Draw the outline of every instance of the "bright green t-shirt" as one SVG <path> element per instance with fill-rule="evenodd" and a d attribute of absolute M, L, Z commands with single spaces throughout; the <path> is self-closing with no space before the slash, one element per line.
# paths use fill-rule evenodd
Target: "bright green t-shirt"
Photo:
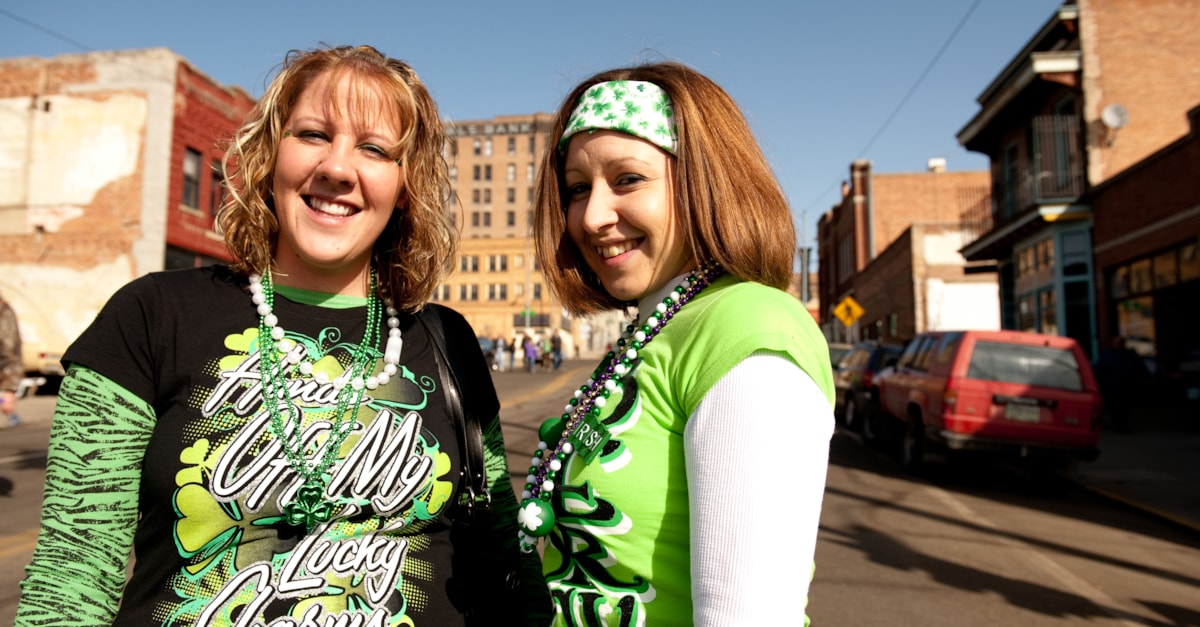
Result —
<path fill-rule="evenodd" d="M 560 624 L 691 625 L 692 619 L 689 506 L 684 450 L 684 425 L 713 385 L 742 360 L 758 352 L 776 353 L 793 361 L 815 381 L 833 407 L 833 386 L 826 342 L 811 316 L 794 297 L 777 289 L 724 276 L 702 292 L 678 312 L 639 354 L 639 361 L 608 399 L 600 417 L 612 436 L 600 454 L 587 465 L 576 455 L 567 459 L 563 484 L 555 489 L 557 523 L 548 543 L 543 562 Z M 733 472 L 753 472 L 747 469 L 729 469 Z M 746 437 L 768 437 L 747 432 Z"/>

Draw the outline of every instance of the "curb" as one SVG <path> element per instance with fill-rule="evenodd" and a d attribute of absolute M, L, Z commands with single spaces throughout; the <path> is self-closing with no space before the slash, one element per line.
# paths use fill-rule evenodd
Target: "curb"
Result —
<path fill-rule="evenodd" d="M 1062 474 L 1061 477 L 1073 483 L 1079 487 L 1098 496 L 1139 511 L 1147 515 L 1190 532 L 1200 534 L 1200 522 L 1185 517 L 1148 504 L 1115 491 L 1104 488 L 1089 482 L 1075 475 Z"/>

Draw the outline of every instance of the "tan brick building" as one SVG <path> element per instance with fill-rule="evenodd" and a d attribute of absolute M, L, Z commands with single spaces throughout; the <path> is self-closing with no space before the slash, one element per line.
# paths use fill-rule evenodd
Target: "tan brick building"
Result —
<path fill-rule="evenodd" d="M 55 374 L 61 352 L 89 323 L 116 288 L 147 272 L 174 267 L 190 266 L 225 258 L 224 246 L 212 229 L 212 218 L 221 198 L 220 178 L 211 167 L 220 160 L 219 140 L 233 132 L 255 101 L 241 89 L 220 86 L 168 49 L 150 49 L 0 60 L 0 199 L 0 292 L 10 301 L 19 318 L 27 368 Z"/>
<path fill-rule="evenodd" d="M 563 336 L 566 356 L 593 356 L 615 340 L 620 327 L 615 316 L 601 316 L 595 320 L 579 321 L 566 316 L 560 304 L 552 299 L 534 255 L 531 229 L 534 186 L 540 155 L 550 144 L 551 115 L 542 114 L 499 116 L 489 120 L 447 122 L 454 197 L 450 210 L 462 231 L 455 272 L 437 289 L 436 300 L 461 312 L 473 326 L 478 336 L 486 338 L 512 338 L 526 334 L 536 339 L 557 331 Z"/>

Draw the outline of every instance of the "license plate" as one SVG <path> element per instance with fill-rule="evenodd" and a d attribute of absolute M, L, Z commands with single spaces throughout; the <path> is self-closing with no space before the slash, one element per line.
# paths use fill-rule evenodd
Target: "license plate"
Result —
<path fill-rule="evenodd" d="M 1005 418 L 1014 421 L 1035 423 L 1039 421 L 1040 415 L 1040 408 L 1036 406 L 1013 404 L 1005 404 Z"/>

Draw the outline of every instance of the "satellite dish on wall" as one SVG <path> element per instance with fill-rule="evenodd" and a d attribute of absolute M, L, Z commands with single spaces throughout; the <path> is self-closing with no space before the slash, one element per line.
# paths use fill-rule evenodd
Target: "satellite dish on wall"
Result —
<path fill-rule="evenodd" d="M 1121 128 L 1127 124 L 1130 115 L 1124 106 L 1115 103 L 1107 106 L 1101 111 L 1101 120 L 1104 125 L 1110 129 L 1117 130 Z"/>

